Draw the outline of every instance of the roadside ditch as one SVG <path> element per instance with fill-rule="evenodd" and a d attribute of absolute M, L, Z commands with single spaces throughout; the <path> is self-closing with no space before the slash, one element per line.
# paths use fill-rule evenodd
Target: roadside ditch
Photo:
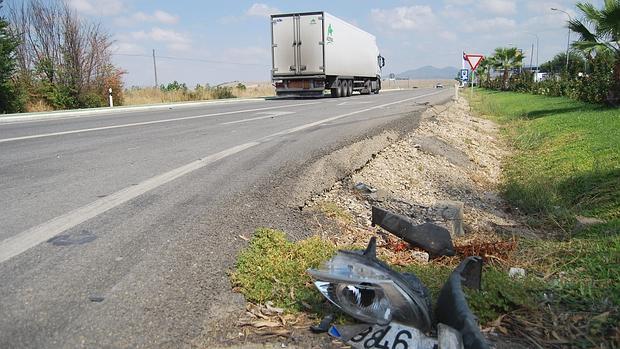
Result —
<path fill-rule="evenodd" d="M 555 276 L 542 274 L 531 265 L 535 262 L 520 243 L 538 239 L 542 232 L 527 225 L 527 218 L 498 195 L 503 162 L 510 153 L 510 147 L 499 137 L 499 127 L 491 121 L 473 116 L 466 100 L 462 99 L 440 106 L 431 106 L 422 115 L 418 126 L 401 136 L 384 132 L 376 144 L 386 145 L 379 151 L 370 151 L 359 145 L 353 145 L 356 162 L 366 159 L 355 171 L 333 184 L 330 189 L 299 202 L 300 195 L 289 193 L 299 205 L 300 217 L 308 228 L 310 237 L 294 243 L 288 241 L 285 233 L 265 228 L 258 229 L 239 258 L 231 277 L 234 290 L 243 294 L 248 301 L 246 312 L 238 319 L 233 333 L 227 336 L 226 346 L 245 347 L 260 344 L 269 347 L 340 347 L 344 344 L 324 334 L 312 334 L 308 327 L 316 324 L 326 315 L 335 311 L 315 288 L 306 270 L 317 267 L 339 250 L 364 249 L 372 237 L 377 238 L 377 257 L 399 271 L 414 273 L 428 288 L 435 302 L 441 288 L 457 265 L 469 256 L 481 256 L 484 263 L 481 291 L 464 290 L 470 308 L 479 321 L 481 333 L 496 348 L 528 348 L 550 340 L 560 346 L 570 343 L 559 332 L 558 316 L 545 301 L 540 299 Z M 377 207 L 405 218 L 413 225 L 431 224 L 450 233 L 454 253 L 442 256 L 404 241 L 381 227 L 373 225 L 372 207 Z M 321 176 L 320 169 L 337 166 L 339 161 L 351 161 L 350 149 L 337 152 L 313 164 L 316 171 L 308 171 L 307 176 Z M 348 324 L 352 319 L 336 311 L 336 323 Z M 541 307 L 549 308 L 548 312 L 540 312 Z"/>
<path fill-rule="evenodd" d="M 466 101 L 462 99 L 442 105 L 429 107 L 422 115 L 418 127 L 400 137 L 383 132 L 378 143 L 385 146 L 377 153 L 361 147 L 336 152 L 311 166 L 306 176 L 321 177 L 320 170 L 351 159 L 350 153 L 358 155 L 356 160 L 367 159 L 353 173 L 335 183 L 325 192 L 314 195 L 299 205 L 304 220 L 314 236 L 297 244 L 287 242 L 284 234 L 266 229 L 257 231 L 247 250 L 242 254 L 232 275 L 232 281 L 236 291 L 242 292 L 249 301 L 247 311 L 238 322 L 238 336 L 230 343 L 278 343 L 302 347 L 342 345 L 325 334 L 313 334 L 307 329 L 329 311 L 329 307 L 314 288 L 305 270 L 329 258 L 336 249 L 364 249 L 371 237 L 377 237 L 377 254 L 380 259 L 401 270 L 413 272 L 428 286 L 434 298 L 456 265 L 466 256 L 481 256 L 486 264 L 481 295 L 468 292 L 471 309 L 485 325 L 482 332 L 492 341 L 519 347 L 504 335 L 508 330 L 502 326 L 501 318 L 506 312 L 521 309 L 533 301 L 528 291 L 538 285 L 528 277 L 513 278 L 507 275 L 510 267 L 518 267 L 514 258 L 519 235 L 535 236 L 535 232 L 522 223 L 523 218 L 498 196 L 498 186 L 501 176 L 501 162 L 509 152 L 498 136 L 498 126 L 490 121 L 472 116 Z M 414 224 L 432 223 L 451 232 L 455 256 L 434 256 L 371 224 L 372 205 L 406 217 Z M 340 315 L 339 320 L 346 322 L 346 316 Z M 487 325 L 498 320 L 497 326 Z"/>

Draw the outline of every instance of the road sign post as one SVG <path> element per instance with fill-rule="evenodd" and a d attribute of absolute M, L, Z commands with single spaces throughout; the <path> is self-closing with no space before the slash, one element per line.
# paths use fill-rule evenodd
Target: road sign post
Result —
<path fill-rule="evenodd" d="M 472 70 L 471 77 L 471 94 L 473 95 L 474 82 L 475 78 L 475 71 L 478 66 L 483 59 L 484 61 L 484 56 L 480 54 L 467 54 L 463 52 L 463 58 L 467 61 L 470 66 Z"/>

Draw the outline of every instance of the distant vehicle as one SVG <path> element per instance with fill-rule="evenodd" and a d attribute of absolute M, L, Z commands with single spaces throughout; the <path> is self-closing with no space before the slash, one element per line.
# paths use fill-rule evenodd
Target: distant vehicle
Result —
<path fill-rule="evenodd" d="M 332 97 L 348 97 L 356 90 L 362 94 L 380 93 L 381 85 L 380 72 L 386 61 L 379 53 L 374 36 L 340 19 L 325 12 L 309 12 L 305 13 L 271 15 L 272 37 L 272 81 L 276 89 L 276 96 L 322 96 L 325 90 L 329 90 Z"/>
<path fill-rule="evenodd" d="M 444 88 L 443 84 L 439 83 L 438 82 L 435 86 L 435 88 Z"/>

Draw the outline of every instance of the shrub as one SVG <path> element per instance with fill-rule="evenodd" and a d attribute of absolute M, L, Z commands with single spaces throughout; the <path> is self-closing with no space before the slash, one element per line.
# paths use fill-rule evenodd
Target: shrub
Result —
<path fill-rule="evenodd" d="M 235 97 L 233 93 L 233 89 L 231 87 L 217 86 L 217 87 L 210 89 L 211 95 L 212 95 L 214 99 L 218 99 L 233 98 Z"/>

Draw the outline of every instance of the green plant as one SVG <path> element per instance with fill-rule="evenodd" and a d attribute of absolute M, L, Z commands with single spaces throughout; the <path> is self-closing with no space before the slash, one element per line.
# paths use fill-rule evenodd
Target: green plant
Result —
<path fill-rule="evenodd" d="M 573 19 L 568 22 L 569 29 L 575 32 L 579 35 L 579 39 L 573 43 L 573 47 L 583 51 L 588 55 L 609 53 L 614 56 L 613 71 L 613 84 L 608 92 L 607 100 L 609 103 L 616 104 L 620 103 L 620 0 L 605 0 L 603 8 L 599 9 L 595 8 L 592 4 L 580 2 L 576 6 L 581 12 L 583 19 Z"/>
<path fill-rule="evenodd" d="M 244 91 L 246 90 L 246 86 L 242 83 L 238 83 L 236 86 L 237 89 Z"/>
<path fill-rule="evenodd" d="M 222 86 L 218 86 L 210 89 L 210 92 L 214 99 L 220 99 L 233 98 L 235 97 L 233 93 L 233 91 L 231 87 Z"/>
<path fill-rule="evenodd" d="M 0 18 L 0 113 L 10 113 L 23 110 L 25 102 L 24 99 L 25 95 L 21 90 L 22 85 L 18 84 L 14 77 L 16 69 L 16 50 L 20 43 L 19 38 L 10 30 L 8 22 L 4 18 Z M 3 2 L 0 0 L 0 9 Z"/>
<path fill-rule="evenodd" d="M 162 84 L 160 88 L 161 88 L 162 91 L 168 91 L 166 92 L 174 91 L 178 91 L 187 92 L 188 90 L 187 85 L 184 83 L 179 83 L 178 81 L 174 80 L 173 82 L 169 83 L 166 85 Z"/>
<path fill-rule="evenodd" d="M 296 243 L 289 242 L 283 232 L 264 228 L 257 229 L 248 246 L 238 257 L 235 270 L 231 275 L 232 284 L 245 296 L 248 301 L 259 303 L 271 301 L 278 307 L 283 307 L 291 311 L 297 311 L 304 308 L 303 302 L 318 307 L 323 301 L 322 295 L 316 291 L 306 270 L 318 267 L 320 263 L 330 258 L 335 251 L 335 247 L 330 243 L 317 237 L 312 238 Z"/>
<path fill-rule="evenodd" d="M 502 76 L 502 89 L 509 89 L 509 81 L 510 71 L 515 68 L 521 67 L 524 56 L 522 52 L 515 47 L 507 48 L 503 47 L 499 47 L 495 49 L 492 61 L 495 68 L 503 71 Z"/>

